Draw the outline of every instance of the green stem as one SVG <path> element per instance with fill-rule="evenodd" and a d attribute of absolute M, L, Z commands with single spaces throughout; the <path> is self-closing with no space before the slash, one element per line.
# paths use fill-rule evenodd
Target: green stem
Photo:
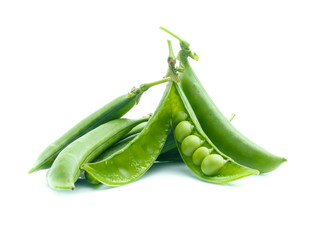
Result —
<path fill-rule="evenodd" d="M 172 46 L 171 41 L 172 40 L 167 40 L 169 49 L 169 58 L 173 59 L 174 61 L 176 59 L 174 55 Z"/>
<path fill-rule="evenodd" d="M 178 39 L 182 48 L 189 48 L 190 44 L 178 36 L 167 29 L 163 27 L 160 26 L 160 29 L 166 32 L 177 39 Z"/>
<path fill-rule="evenodd" d="M 142 84 L 141 83 L 140 88 L 143 92 L 148 90 L 150 88 L 156 85 L 160 85 L 159 84 L 167 82 L 171 80 L 170 77 L 166 77 L 168 78 L 165 78 L 161 80 L 149 83 Z"/>
<path fill-rule="evenodd" d="M 161 29 L 174 37 L 179 40 L 180 44 L 182 50 L 179 52 L 180 60 L 183 61 L 187 61 L 187 58 L 190 57 L 195 60 L 198 61 L 199 59 L 198 55 L 194 52 L 191 52 L 189 48 L 190 44 L 189 43 L 178 36 L 170 31 L 162 27 L 159 28 Z"/>
<path fill-rule="evenodd" d="M 166 32 L 171 35 L 177 39 L 181 42 L 181 41 L 185 41 L 183 39 L 178 36 L 167 29 L 161 26 L 160 25 L 160 29 Z"/>

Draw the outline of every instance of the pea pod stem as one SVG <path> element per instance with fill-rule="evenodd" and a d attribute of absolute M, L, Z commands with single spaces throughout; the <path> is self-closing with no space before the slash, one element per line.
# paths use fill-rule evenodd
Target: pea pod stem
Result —
<path fill-rule="evenodd" d="M 168 82 L 172 79 L 169 77 L 165 77 L 167 78 L 164 78 L 161 80 L 149 83 L 142 84 L 140 85 L 140 89 L 144 92 L 146 91 L 150 88 L 157 85 L 167 82 Z"/>
<path fill-rule="evenodd" d="M 160 29 L 166 32 L 172 36 L 180 41 L 180 45 L 181 43 L 184 47 L 188 48 L 190 45 L 190 44 L 178 36 L 167 29 L 161 26 L 160 25 Z"/>

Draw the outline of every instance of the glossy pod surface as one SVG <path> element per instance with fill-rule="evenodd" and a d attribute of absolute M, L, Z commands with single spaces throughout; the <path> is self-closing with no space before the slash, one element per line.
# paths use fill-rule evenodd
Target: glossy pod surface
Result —
<path fill-rule="evenodd" d="M 100 125 L 106 122 L 114 119 L 119 118 L 129 111 L 135 104 L 135 100 L 136 96 L 130 97 L 126 94 L 115 99 L 77 124 L 69 130 L 63 135 L 58 139 L 47 147 L 39 156 L 37 160 L 32 168 L 29 172 L 30 173 L 41 169 L 45 169 L 50 167 L 59 153 L 69 144 L 86 133 Z"/>
<path fill-rule="evenodd" d="M 74 183 L 76 182 L 82 171 L 79 167 L 83 164 L 91 161 L 107 148 L 119 140 L 123 136 L 129 132 L 135 126 L 142 122 L 147 121 L 147 118 L 143 118 L 138 120 L 124 119 L 118 119 L 110 121 L 98 127 L 79 138 L 70 144 L 64 149 L 60 153 L 47 173 L 47 179 L 49 186 L 55 189 L 74 189 Z"/>
<path fill-rule="evenodd" d="M 165 143 L 156 161 L 161 162 L 180 161 L 180 157 L 175 142 L 172 132 L 171 133 L 170 129 Z M 97 162 L 105 160 L 115 153 L 120 151 L 124 148 L 133 140 L 139 135 L 136 134 L 134 135 L 128 136 L 128 137 L 120 141 L 108 148 L 96 158 L 91 162 Z M 100 183 L 99 182 L 99 181 L 85 171 L 85 178 L 90 182 L 94 184 Z M 139 124 L 137 127 L 140 126 Z"/>
<path fill-rule="evenodd" d="M 59 138 L 51 144 L 41 153 L 31 169 L 29 173 L 39 170 L 49 168 L 53 163 L 58 154 L 68 145 L 75 140 L 102 124 L 112 120 L 117 119 L 121 117 L 129 111 L 134 105 L 138 103 L 141 96 L 146 91 L 151 87 L 169 80 L 165 79 L 156 82 L 143 84 L 138 88 L 134 88 L 127 94 L 125 94 L 115 99 L 104 106 L 78 123 Z M 136 130 L 139 131 L 138 127 Z"/>
<path fill-rule="evenodd" d="M 155 112 L 142 132 L 121 150 L 112 155 L 108 158 L 102 161 L 95 163 L 90 163 L 82 165 L 82 169 L 84 170 L 94 178 L 100 182 L 109 185 L 123 185 L 134 181 L 141 177 L 154 163 L 165 143 L 168 134 L 171 115 L 170 100 L 169 102 L 172 83 L 170 82 L 167 87 L 160 103 Z"/>
<path fill-rule="evenodd" d="M 104 151 L 95 159 L 91 162 L 98 162 L 106 159 L 112 155 L 113 154 L 121 150 L 138 136 L 138 134 L 134 134 L 136 135 L 131 135 L 123 139 Z M 171 150 L 177 149 L 177 147 L 175 143 L 174 137 L 170 129 L 165 143 L 160 153 L 161 154 L 165 153 Z M 139 126 L 138 124 L 137 128 Z"/>
<path fill-rule="evenodd" d="M 230 123 L 220 111 L 211 99 L 205 90 L 189 64 L 187 60 L 181 63 L 185 70 L 183 73 L 180 73 L 181 87 L 188 99 L 195 113 L 196 114 L 203 129 L 209 138 L 213 139 L 213 142 L 221 151 L 229 156 L 242 165 L 257 169 L 262 173 L 269 172 L 275 169 L 285 161 L 286 159 L 272 154 L 251 141 L 243 135 Z"/>
<path fill-rule="evenodd" d="M 189 168 L 202 180 L 213 183 L 222 184 L 230 182 L 253 174 L 258 174 L 258 171 L 238 164 L 218 150 L 211 141 L 204 133 L 190 105 L 178 84 L 174 83 L 171 96 L 172 110 L 172 128 L 174 131 L 177 147 L 182 158 Z M 193 126 L 191 133 L 181 141 L 176 137 L 176 133 L 175 131 L 180 123 L 180 121 L 186 121 Z M 185 117 L 182 118 L 174 116 L 180 115 L 181 111 Z M 212 158 L 217 158 L 216 161 Z"/>
<path fill-rule="evenodd" d="M 179 53 L 180 67 L 183 71 L 180 71 L 180 77 L 181 87 L 193 109 L 205 133 L 221 151 L 242 165 L 257 169 L 262 173 L 269 172 L 275 169 L 287 160 L 284 158 L 274 155 L 250 140 L 238 131 L 225 117 L 220 111 L 210 97 L 204 88 L 188 62 L 188 56 L 198 61 L 198 56 L 189 49 L 190 44 L 165 28 L 160 28 L 179 40 L 181 48 Z"/>

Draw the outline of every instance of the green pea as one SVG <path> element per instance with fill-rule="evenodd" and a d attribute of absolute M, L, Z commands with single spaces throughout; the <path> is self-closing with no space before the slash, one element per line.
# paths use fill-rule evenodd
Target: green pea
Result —
<path fill-rule="evenodd" d="M 181 122 L 182 121 L 186 120 L 188 117 L 187 113 L 186 113 L 183 111 L 178 111 L 175 115 L 174 113 L 173 122 L 175 125 Z"/>
<path fill-rule="evenodd" d="M 192 157 L 192 162 L 193 160 L 194 165 L 199 166 L 200 166 L 204 158 L 208 156 L 210 154 L 210 150 L 206 147 L 201 147 L 197 149 L 194 153 Z"/>
<path fill-rule="evenodd" d="M 190 122 L 186 121 L 183 121 L 179 123 L 175 129 L 174 133 L 175 133 L 176 140 L 181 143 L 185 138 L 185 137 L 189 136 L 192 132 L 194 127 Z"/>
<path fill-rule="evenodd" d="M 187 136 L 183 141 L 181 145 L 181 150 L 185 156 L 191 156 L 195 150 L 201 146 L 203 141 L 197 136 L 193 135 L 189 135 L 191 136 Z"/>
<path fill-rule="evenodd" d="M 204 158 L 203 162 L 202 160 L 201 169 L 202 171 L 205 175 L 212 176 L 218 173 L 218 172 L 224 164 L 225 162 L 221 155 L 217 154 L 211 154 Z"/>

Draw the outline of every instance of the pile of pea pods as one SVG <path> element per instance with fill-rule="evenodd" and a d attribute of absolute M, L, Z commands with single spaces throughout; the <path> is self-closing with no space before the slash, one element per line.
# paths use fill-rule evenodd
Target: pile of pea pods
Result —
<path fill-rule="evenodd" d="M 265 173 L 272 171 L 282 164 L 286 159 L 272 154 L 245 137 L 231 123 L 231 119 L 227 119 L 220 111 L 208 95 L 191 66 L 188 59 L 198 60 L 198 55 L 190 50 L 190 44 L 165 28 L 160 28 L 179 40 L 181 48 L 176 58 L 173 52 L 171 43 L 168 39 L 169 52 L 167 73 L 163 79 L 155 82 L 143 84 L 138 88 L 133 88 L 129 93 L 118 97 L 81 121 L 45 149 L 40 155 L 29 172 L 30 173 L 43 169 L 48 169 L 47 176 L 48 185 L 53 189 L 64 190 L 74 190 L 76 181 L 83 175 L 88 182 L 94 184 L 104 184 L 112 186 L 118 186 L 133 182 L 139 178 L 156 162 L 183 161 L 198 178 L 204 181 L 217 184 L 223 184 L 255 174 Z M 143 93 L 152 87 L 163 83 L 167 84 L 161 100 L 153 114 L 137 119 L 128 119 L 122 117 L 139 102 Z"/>

